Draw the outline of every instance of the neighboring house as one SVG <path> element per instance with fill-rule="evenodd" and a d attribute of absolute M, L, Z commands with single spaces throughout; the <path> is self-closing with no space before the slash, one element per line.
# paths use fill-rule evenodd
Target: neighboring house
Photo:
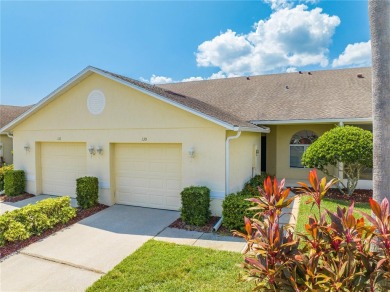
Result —
<path fill-rule="evenodd" d="M 28 110 L 32 106 L 18 106 L 0 105 L 0 129 L 9 123 L 23 113 Z M 4 163 L 9 164 L 13 164 L 13 152 L 12 154 L 13 147 L 13 143 L 12 138 L 7 135 L 6 133 L 0 132 L 0 167 Z"/>
<path fill-rule="evenodd" d="M 180 192 L 184 187 L 192 185 L 205 185 L 211 189 L 213 214 L 220 214 L 221 203 L 226 193 L 239 191 L 249 178 L 262 171 L 292 180 L 305 180 L 309 171 L 300 165 L 300 156 L 315 137 L 340 124 L 352 124 L 371 129 L 371 73 L 369 68 L 294 73 L 200 81 L 160 85 L 151 85 L 93 67 L 87 67 L 24 114 L 4 127 L 0 131 L 13 133 L 14 138 L 15 168 L 26 170 L 27 191 L 37 194 L 75 195 L 75 179 L 85 175 L 98 177 L 100 185 L 100 201 L 106 204 L 116 203 L 176 210 L 180 208 Z"/>

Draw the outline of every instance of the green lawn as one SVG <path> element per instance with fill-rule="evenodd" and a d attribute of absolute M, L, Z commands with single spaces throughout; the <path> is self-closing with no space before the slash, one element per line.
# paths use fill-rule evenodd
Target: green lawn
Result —
<path fill-rule="evenodd" d="M 250 291 L 253 286 L 246 282 L 241 282 L 238 280 L 240 271 L 238 264 L 242 262 L 243 256 L 239 253 L 214 250 L 196 247 L 179 245 L 157 241 L 150 240 L 134 253 L 125 259 L 106 275 L 92 285 L 87 291 Z"/>
<path fill-rule="evenodd" d="M 304 225 L 308 223 L 308 219 L 309 215 L 316 215 L 318 219 L 318 209 L 315 205 L 311 210 L 311 204 L 306 204 L 307 197 L 301 197 L 300 204 L 296 229 L 296 232 L 304 232 Z M 348 208 L 350 204 L 349 202 L 339 200 L 329 199 L 324 199 L 321 203 L 321 210 L 324 212 L 325 208 L 331 211 L 336 211 L 338 205 L 339 206 Z M 369 203 L 355 203 L 355 210 L 360 210 L 365 212 L 371 215 L 371 211 Z M 355 213 L 358 218 L 363 217 L 359 213 Z"/>

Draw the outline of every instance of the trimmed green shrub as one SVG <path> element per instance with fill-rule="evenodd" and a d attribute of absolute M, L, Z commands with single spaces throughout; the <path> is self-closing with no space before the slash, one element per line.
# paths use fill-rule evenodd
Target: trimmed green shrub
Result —
<path fill-rule="evenodd" d="M 247 218 L 252 218 L 257 211 L 252 211 L 247 209 L 254 206 L 254 204 L 244 199 L 253 198 L 253 193 L 247 192 L 242 191 L 242 192 L 233 193 L 226 196 L 222 204 L 223 212 L 222 210 L 223 221 L 222 225 L 231 230 L 243 230 L 244 222 L 244 216 L 249 217 Z"/>
<path fill-rule="evenodd" d="M 98 204 L 98 192 L 99 188 L 98 183 L 98 178 L 96 177 L 91 177 L 85 176 L 87 177 L 82 177 L 77 179 L 76 182 L 77 183 L 76 188 L 76 197 L 78 205 L 83 209 L 85 209 L 89 208 Z"/>
<path fill-rule="evenodd" d="M 308 148 L 304 153 L 302 157 L 302 164 L 307 167 L 319 169 L 328 176 L 338 179 L 337 175 L 333 174 L 331 167 L 337 167 L 339 162 L 344 164 L 344 173 L 347 178 L 347 186 L 341 181 L 338 182 L 347 189 L 348 195 L 352 194 L 356 187 L 362 171 L 373 166 L 373 134 L 367 130 L 352 126 L 341 126 L 332 129 L 326 132 L 321 136 L 312 144 Z"/>
<path fill-rule="evenodd" d="M 76 216 L 76 209 L 71 207 L 70 202 L 70 197 L 62 197 L 58 198 L 51 198 L 40 201 L 33 205 L 29 205 L 13 211 L 7 212 L 0 216 L 0 246 L 3 246 L 5 243 L 27 239 L 32 236 L 41 234 L 45 230 L 52 228 L 59 223 L 67 223 L 68 221 Z"/>
<path fill-rule="evenodd" d="M 265 173 L 261 173 L 260 175 L 256 175 L 247 182 L 245 184 L 243 190 L 243 192 L 252 194 L 252 196 L 259 196 L 258 187 L 263 187 L 264 181 L 269 175 L 268 175 Z"/>
<path fill-rule="evenodd" d="M 4 190 L 4 175 L 6 171 L 13 170 L 13 166 L 12 164 L 10 165 L 4 165 L 4 166 L 0 168 L 0 192 Z"/>
<path fill-rule="evenodd" d="M 185 188 L 181 193 L 181 203 L 182 201 L 181 216 L 182 220 L 187 224 L 199 226 L 202 226 L 208 223 L 211 214 L 210 209 L 210 191 L 207 187 L 203 186 L 191 186 Z"/>
<path fill-rule="evenodd" d="M 243 230 L 244 215 L 245 217 L 252 218 L 257 211 L 251 211 L 246 209 L 255 206 L 251 202 L 244 200 L 251 198 L 260 196 L 259 195 L 258 187 L 263 187 L 264 181 L 268 176 L 266 173 L 261 173 L 260 175 L 256 175 L 245 183 L 243 190 L 240 192 L 229 194 L 224 200 L 222 204 L 223 212 L 222 210 L 223 222 L 223 226 L 231 230 Z"/>
<path fill-rule="evenodd" d="M 25 174 L 23 170 L 9 170 L 4 173 L 4 190 L 6 195 L 9 196 L 16 196 L 21 194 L 24 193 L 25 189 Z"/>

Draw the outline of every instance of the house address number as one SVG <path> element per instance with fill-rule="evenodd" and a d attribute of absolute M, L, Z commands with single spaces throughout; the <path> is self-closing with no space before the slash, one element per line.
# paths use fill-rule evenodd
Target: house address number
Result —
<path fill-rule="evenodd" d="M 143 141 L 147 141 L 147 137 L 142 137 L 141 141 L 142 140 Z"/>

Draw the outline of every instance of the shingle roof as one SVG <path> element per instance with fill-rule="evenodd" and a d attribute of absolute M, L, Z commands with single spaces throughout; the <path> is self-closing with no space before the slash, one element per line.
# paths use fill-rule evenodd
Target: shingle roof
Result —
<path fill-rule="evenodd" d="M 153 85 L 146 83 L 104 70 L 97 68 L 93 68 L 95 69 L 132 84 L 149 92 L 154 93 L 158 95 L 197 111 L 214 118 L 232 125 L 247 128 L 253 129 L 257 129 L 262 128 L 248 122 L 235 115 L 234 112 L 225 110 L 201 100 L 193 97 L 188 96 L 185 94 L 179 93 Z"/>
<path fill-rule="evenodd" d="M 240 119 L 247 121 L 259 120 L 263 121 L 321 119 L 372 118 L 371 72 L 371 68 L 353 68 L 351 69 L 327 70 L 310 72 L 277 74 L 246 77 L 176 83 L 159 85 L 159 87 L 189 96 L 235 115 Z M 357 76 L 362 73 L 363 79 Z"/>
<path fill-rule="evenodd" d="M 32 107 L 33 106 L 16 106 L 4 105 L 0 105 L 0 128 L 1 128 L 12 121 L 13 120 Z"/>

